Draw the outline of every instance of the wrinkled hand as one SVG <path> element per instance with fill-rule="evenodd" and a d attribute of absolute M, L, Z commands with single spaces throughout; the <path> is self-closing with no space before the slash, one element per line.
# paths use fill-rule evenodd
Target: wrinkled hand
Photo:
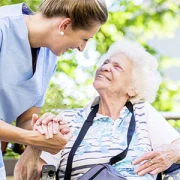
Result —
<path fill-rule="evenodd" d="M 39 133 L 44 135 L 45 134 L 47 139 L 52 138 L 53 134 L 57 134 L 59 126 L 58 123 L 58 121 L 55 115 L 51 113 L 46 113 L 44 114 L 39 118 L 37 114 L 33 114 L 32 118 L 32 122 L 33 130 L 35 130 L 39 132 Z M 46 122 L 48 123 L 43 123 Z"/>
<path fill-rule="evenodd" d="M 53 114 L 49 113 L 45 113 L 39 118 L 37 114 L 34 114 L 32 117 L 32 123 L 30 124 L 34 125 L 33 139 L 36 141 L 33 145 L 40 149 L 48 152 L 52 154 L 56 154 L 57 153 L 62 149 L 64 148 L 68 141 L 72 138 L 72 134 L 70 131 L 69 127 L 66 122 L 67 121 L 63 121 L 61 116 L 58 116 L 58 117 Z M 27 143 L 31 145 L 32 145 L 32 143 Z M 49 124 L 44 124 L 45 122 Z M 45 138 L 46 136 L 46 140 Z"/>
<path fill-rule="evenodd" d="M 68 126 L 66 121 L 63 120 L 62 116 L 55 116 L 54 114 L 50 113 L 44 113 L 39 119 L 38 116 L 39 115 L 35 114 L 33 115 L 32 120 L 33 130 L 35 130 L 39 132 L 41 134 L 45 135 L 46 139 L 52 138 L 54 134 L 57 134 L 57 132 L 61 132 L 62 134 L 67 136 L 70 132 L 69 126 Z"/>
<path fill-rule="evenodd" d="M 26 150 L 23 153 L 16 164 L 14 170 L 14 180 L 39 180 L 40 178 L 40 173 L 38 171 L 38 163 L 39 157 L 41 153 L 41 150 L 37 150 L 39 149 L 33 147 L 27 146 Z"/>
<path fill-rule="evenodd" d="M 135 165 L 141 163 L 139 167 L 137 168 L 136 168 L 135 172 L 140 176 L 144 175 L 148 173 L 155 174 L 157 174 L 165 170 L 171 166 L 171 165 L 177 161 L 177 151 L 176 147 L 172 144 L 168 144 L 170 145 L 162 145 L 158 148 L 155 150 L 151 152 L 148 152 L 144 154 L 138 158 L 132 163 Z"/>

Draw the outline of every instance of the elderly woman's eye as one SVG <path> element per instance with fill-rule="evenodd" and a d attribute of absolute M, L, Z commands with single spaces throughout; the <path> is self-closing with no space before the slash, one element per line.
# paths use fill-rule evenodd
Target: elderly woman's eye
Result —
<path fill-rule="evenodd" d="M 115 65 L 115 68 L 119 68 L 122 69 L 119 65 Z"/>
<path fill-rule="evenodd" d="M 121 66 L 117 65 L 114 66 L 114 67 L 116 70 L 124 72 L 123 68 Z"/>
<path fill-rule="evenodd" d="M 106 60 L 103 64 L 104 66 L 104 64 L 108 64 L 108 62 Z"/>

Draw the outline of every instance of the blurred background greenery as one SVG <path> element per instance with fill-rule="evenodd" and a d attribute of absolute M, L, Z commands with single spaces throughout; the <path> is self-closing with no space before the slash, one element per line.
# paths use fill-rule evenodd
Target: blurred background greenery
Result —
<path fill-rule="evenodd" d="M 91 85 L 93 80 L 95 70 L 100 62 L 99 61 L 100 56 L 107 51 L 108 47 L 115 41 L 118 39 L 125 38 L 134 40 L 139 42 L 151 53 L 159 60 L 159 71 L 163 74 L 164 68 L 172 64 L 177 65 L 180 61 L 180 60 L 169 57 L 161 53 L 161 54 L 147 43 L 148 39 L 152 38 L 156 33 L 156 36 L 166 37 L 173 34 L 180 25 L 180 4 L 174 0 L 107 0 L 109 12 L 109 17 L 107 23 L 103 25 L 99 32 L 95 36 L 94 38 L 89 41 L 84 53 L 80 53 L 76 51 L 70 51 L 60 56 L 58 62 L 56 73 L 52 79 L 47 92 L 45 104 L 42 110 L 42 113 L 49 111 L 57 113 L 59 109 L 81 107 L 85 105 L 96 93 Z M 164 78 L 157 94 L 157 97 L 153 105 L 158 111 L 177 111 L 180 107 L 180 85 L 178 81 L 174 81 Z M 0 6 L 8 4 L 12 4 L 24 2 L 35 12 L 37 11 L 40 0 L 0 0 Z M 171 121 L 171 124 L 176 127 L 180 127 L 179 122 Z"/>

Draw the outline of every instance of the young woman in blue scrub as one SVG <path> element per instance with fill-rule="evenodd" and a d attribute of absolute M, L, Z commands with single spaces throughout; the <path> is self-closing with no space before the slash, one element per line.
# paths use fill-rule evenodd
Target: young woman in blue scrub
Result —
<path fill-rule="evenodd" d="M 52 153 L 56 153 L 66 145 L 68 139 L 58 132 L 52 139 L 46 140 L 44 136 L 35 131 L 32 131 L 31 120 L 33 114 L 40 114 L 40 109 L 44 103 L 44 97 L 49 82 L 56 68 L 57 58 L 55 58 L 70 49 L 78 49 L 79 51 L 83 51 L 89 38 L 93 37 L 103 23 L 105 23 L 108 15 L 106 6 L 103 0 L 94 0 L 90 1 L 82 0 L 43 0 L 39 8 L 39 11 L 35 15 L 24 3 L 0 7 L 0 141 L 13 142 L 28 145 L 33 145 L 41 149 Z M 2 155 L 0 152 L 0 174 L 1 180 L 5 180 L 5 173 Z M 10 125 L 15 119 L 18 127 Z"/>

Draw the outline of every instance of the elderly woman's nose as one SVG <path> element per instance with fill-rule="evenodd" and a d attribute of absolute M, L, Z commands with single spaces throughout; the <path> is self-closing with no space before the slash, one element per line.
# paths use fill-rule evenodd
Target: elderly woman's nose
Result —
<path fill-rule="evenodd" d="M 108 63 L 109 64 L 104 64 L 101 69 L 104 71 L 110 71 L 111 67 L 112 66 Z"/>

